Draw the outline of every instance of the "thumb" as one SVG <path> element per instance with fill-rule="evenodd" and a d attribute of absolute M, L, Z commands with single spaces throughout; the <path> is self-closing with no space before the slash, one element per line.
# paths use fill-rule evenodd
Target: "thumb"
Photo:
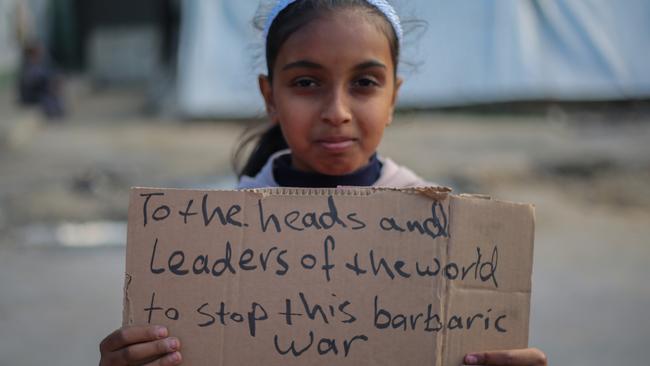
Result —
<path fill-rule="evenodd" d="M 546 366 L 547 362 L 546 355 L 538 349 L 532 348 L 527 349 L 508 350 L 498 351 L 492 351 L 467 354 L 464 359 L 464 363 L 468 365 L 502 366 Z"/>

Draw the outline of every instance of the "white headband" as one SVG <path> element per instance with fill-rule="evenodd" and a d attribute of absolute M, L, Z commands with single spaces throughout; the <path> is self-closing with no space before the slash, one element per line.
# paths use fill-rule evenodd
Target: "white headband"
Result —
<path fill-rule="evenodd" d="M 399 44 L 402 44 L 403 31 L 401 25 L 399 17 L 393 7 L 385 0 L 364 0 L 368 3 L 376 8 L 382 13 L 384 14 L 391 24 L 397 36 Z M 268 38 L 268 34 L 272 24 L 276 17 L 288 6 L 297 1 L 298 0 L 278 0 L 276 4 L 271 11 L 266 21 L 263 34 L 265 40 Z"/>

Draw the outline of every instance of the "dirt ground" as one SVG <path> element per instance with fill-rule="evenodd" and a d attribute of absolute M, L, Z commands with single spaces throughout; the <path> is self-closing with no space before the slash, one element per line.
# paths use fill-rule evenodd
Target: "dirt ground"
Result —
<path fill-rule="evenodd" d="M 559 106 L 549 106 L 544 113 L 529 114 L 477 113 L 401 113 L 387 131 L 380 151 L 432 181 L 453 187 L 456 192 L 483 193 L 504 200 L 535 203 L 537 215 L 531 320 L 530 344 L 547 352 L 551 364 L 577 365 L 610 364 L 647 364 L 650 329 L 650 206 L 650 113 L 623 108 L 569 111 Z M 84 365 L 98 362 L 98 342 L 121 323 L 124 248 L 120 240 L 127 208 L 129 186 L 228 188 L 235 184 L 230 167 L 231 150 L 245 122 L 183 122 L 150 114 L 147 100 L 136 90 L 95 90 L 79 81 L 70 90 L 70 115 L 66 121 L 45 122 L 36 111 L 17 109 L 8 90 L 0 91 L 0 320 L 0 365 Z M 82 224 L 99 221 L 104 229 L 115 227 L 118 239 L 98 241 L 94 247 L 70 245 L 70 237 L 61 234 L 61 226 Z"/>

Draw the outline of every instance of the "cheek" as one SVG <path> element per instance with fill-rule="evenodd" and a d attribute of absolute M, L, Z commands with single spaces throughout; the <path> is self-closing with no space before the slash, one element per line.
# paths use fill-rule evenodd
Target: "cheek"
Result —
<path fill-rule="evenodd" d="M 374 136 L 377 138 L 381 138 L 384 130 L 390 122 L 392 118 L 391 112 L 391 108 L 382 103 L 377 103 L 373 105 L 367 105 L 363 112 L 363 122 L 361 127 L 367 136 Z"/>
<path fill-rule="evenodd" d="M 305 149 L 310 140 L 310 124 L 305 118 L 305 113 L 298 108 L 294 108 L 287 112 L 279 114 L 279 123 L 283 132 L 283 134 L 290 148 L 295 151 L 300 151 Z"/>
<path fill-rule="evenodd" d="M 290 120 L 294 123 L 301 120 L 308 121 L 313 118 L 313 114 L 316 107 L 314 101 L 308 98 L 291 96 L 285 96 L 278 99 L 276 106 L 279 118 L 282 118 L 286 120 Z"/>

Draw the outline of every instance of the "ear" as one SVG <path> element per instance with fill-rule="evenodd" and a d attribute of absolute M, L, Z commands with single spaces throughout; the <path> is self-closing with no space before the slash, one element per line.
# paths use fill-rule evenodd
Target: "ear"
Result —
<path fill-rule="evenodd" d="M 399 77 L 397 77 L 395 81 L 395 86 L 393 91 L 392 100 L 391 98 L 390 116 L 391 116 L 387 124 L 388 125 L 392 123 L 393 116 L 398 95 L 400 89 L 403 83 L 403 79 Z"/>
<path fill-rule="evenodd" d="M 267 113 L 272 123 L 277 123 L 277 114 L 274 101 L 273 94 L 272 86 L 269 78 L 265 75 L 260 74 L 258 77 L 259 88 L 264 100 Z"/>

